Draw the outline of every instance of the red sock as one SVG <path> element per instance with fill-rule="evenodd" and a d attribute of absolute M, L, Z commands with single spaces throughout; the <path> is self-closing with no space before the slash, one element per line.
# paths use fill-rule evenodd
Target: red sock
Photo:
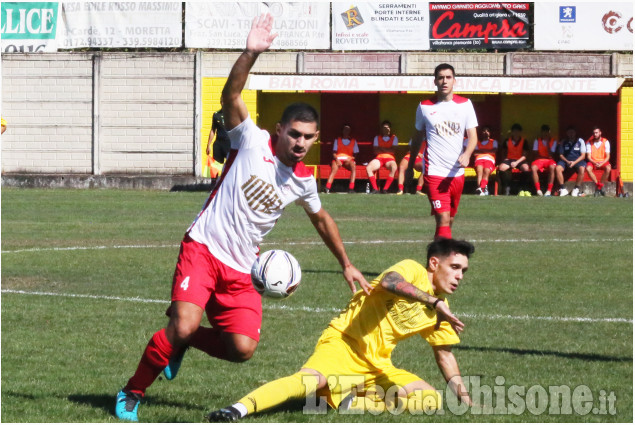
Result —
<path fill-rule="evenodd" d="M 541 190 L 540 184 L 538 181 L 536 184 L 535 182 L 535 187 L 537 191 Z"/>
<path fill-rule="evenodd" d="M 552 191 L 553 187 L 553 183 L 549 184 L 548 183 L 547 190 L 548 191 Z"/>
<path fill-rule="evenodd" d="M 189 342 L 189 345 L 204 352 L 213 357 L 221 359 L 227 360 L 225 344 L 220 337 L 220 331 L 212 328 L 208 328 L 201 326 L 194 332 Z"/>
<path fill-rule="evenodd" d="M 387 191 L 390 187 L 393 181 L 394 181 L 394 177 L 388 177 L 388 178 L 385 183 L 384 187 L 384 191 Z"/>
<path fill-rule="evenodd" d="M 598 183 L 598 185 L 597 185 L 599 190 L 601 190 L 603 188 L 604 184 L 602 183 Z"/>
<path fill-rule="evenodd" d="M 373 189 L 377 191 L 378 189 L 378 188 L 375 176 L 374 175 L 370 175 L 372 176 L 369 176 L 369 180 Z"/>
<path fill-rule="evenodd" d="M 452 235 L 450 226 L 441 226 L 437 227 L 436 232 L 434 238 L 436 240 L 443 238 L 452 238 Z"/>
<path fill-rule="evenodd" d="M 398 187 L 399 191 L 403 191 L 404 187 L 404 184 L 398 184 Z"/>
<path fill-rule="evenodd" d="M 349 189 L 352 189 L 350 190 L 354 189 L 354 182 L 349 182 Z"/>
<path fill-rule="evenodd" d="M 332 183 L 327 182 L 325 186 L 326 186 L 326 188 L 330 190 L 332 185 Z"/>
<path fill-rule="evenodd" d="M 480 184 L 480 188 L 483 189 L 485 189 L 487 186 L 488 181 L 484 179 L 482 179 Z"/>
<path fill-rule="evenodd" d="M 155 333 L 148 343 L 135 373 L 123 389 L 144 395 L 146 389 L 153 383 L 156 378 L 168 364 L 173 348 L 167 339 L 165 333 L 165 328 Z"/>
<path fill-rule="evenodd" d="M 416 191 L 422 191 L 423 186 L 421 185 L 417 185 L 416 187 Z"/>

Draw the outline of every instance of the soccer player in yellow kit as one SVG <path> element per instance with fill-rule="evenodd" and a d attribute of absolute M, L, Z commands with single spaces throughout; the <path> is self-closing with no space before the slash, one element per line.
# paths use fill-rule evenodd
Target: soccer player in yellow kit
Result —
<path fill-rule="evenodd" d="M 346 309 L 337 317 L 333 319 L 318 341 L 314 353 L 297 373 L 268 383 L 247 395 L 233 405 L 210 413 L 207 418 L 212 422 L 235 421 L 249 414 L 261 412 L 293 399 L 302 399 L 315 393 L 319 396 L 325 396 L 331 407 L 345 409 L 350 406 L 365 408 L 390 405 L 390 400 L 381 400 L 385 394 L 395 394 L 394 404 L 423 402 L 428 409 L 439 409 L 442 404 L 440 395 L 424 380 L 408 371 L 397 368 L 391 363 L 391 354 L 398 342 L 418 334 L 431 345 L 437 364 L 453 392 L 461 401 L 471 405 L 471 400 L 461 377 L 457 362 L 451 350 L 452 345 L 459 343 L 458 335 L 464 328 L 463 323 L 451 313 L 445 297 L 455 292 L 467 269 L 469 256 L 474 252 L 474 246 L 468 242 L 451 239 L 440 239 L 428 245 L 427 268 L 413 260 L 404 260 L 389 268 L 372 281 L 373 290 L 368 296 L 360 290 L 354 295 Z"/>

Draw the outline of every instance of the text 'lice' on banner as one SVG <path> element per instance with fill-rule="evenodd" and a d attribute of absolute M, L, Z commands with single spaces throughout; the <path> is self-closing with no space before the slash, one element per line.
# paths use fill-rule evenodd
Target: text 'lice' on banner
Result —
<path fill-rule="evenodd" d="M 272 32 L 279 34 L 272 44 L 271 50 L 290 49 L 330 49 L 329 30 L 330 3 L 322 2 L 186 2 L 185 25 L 185 48 L 209 48 L 240 49 L 244 48 L 246 38 L 254 18 L 265 12 L 270 13 L 274 19 Z"/>
<path fill-rule="evenodd" d="M 430 3 L 430 46 L 432 50 L 443 49 L 447 50 L 468 49 L 522 49 L 530 46 L 529 28 L 530 24 L 529 19 L 530 3 L 456 3 Z"/>
<path fill-rule="evenodd" d="M 393 3 L 375 2 L 360 2 L 353 4 L 345 2 L 332 2 L 332 50 L 390 50 L 394 51 L 429 50 L 428 26 L 429 22 L 428 2 Z"/>
<path fill-rule="evenodd" d="M 1 23 L 2 53 L 11 53 L 55 52 L 57 48 L 56 37 L 59 2 L 1 2 Z"/>

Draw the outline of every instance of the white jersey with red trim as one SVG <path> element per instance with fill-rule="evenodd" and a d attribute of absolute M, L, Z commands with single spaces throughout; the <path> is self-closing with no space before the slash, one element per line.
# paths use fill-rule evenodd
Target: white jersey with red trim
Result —
<path fill-rule="evenodd" d="M 294 201 L 310 213 L 317 213 L 321 208 L 316 181 L 311 171 L 301 162 L 291 168 L 279 161 L 272 151 L 269 133 L 257 127 L 249 116 L 243 123 L 228 132 L 232 148 L 221 177 L 200 213 L 188 231 L 191 238 L 200 243 L 205 244 L 213 255 L 226 265 L 241 272 L 249 273 L 259 251 L 259 245 L 265 236 L 274 226 L 286 206 Z"/>
<path fill-rule="evenodd" d="M 444 102 L 440 102 L 435 98 L 421 102 L 417 109 L 415 125 L 417 131 L 426 131 L 427 145 L 424 155 L 425 171 L 426 175 L 445 177 L 452 176 L 460 176 L 464 174 L 464 169 L 457 161 L 463 150 L 463 143 L 465 131 L 478 126 L 475 110 L 470 100 L 457 95 L 453 95 L 453 100 Z"/>

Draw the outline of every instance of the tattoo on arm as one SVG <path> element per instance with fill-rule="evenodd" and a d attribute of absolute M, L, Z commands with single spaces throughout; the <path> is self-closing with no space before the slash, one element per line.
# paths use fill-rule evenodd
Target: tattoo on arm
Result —
<path fill-rule="evenodd" d="M 429 306 L 437 299 L 421 290 L 405 280 L 399 273 L 393 272 L 388 272 L 383 278 L 381 282 L 381 286 L 388 291 L 397 295 L 422 302 Z"/>

